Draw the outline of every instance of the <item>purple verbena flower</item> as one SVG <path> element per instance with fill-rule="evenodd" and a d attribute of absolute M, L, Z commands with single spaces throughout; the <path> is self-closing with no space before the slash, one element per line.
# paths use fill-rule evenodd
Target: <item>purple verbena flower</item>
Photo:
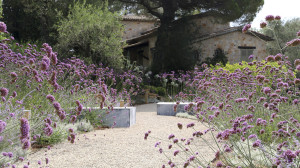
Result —
<path fill-rule="evenodd" d="M 1 120 L 0 121 L 0 132 L 1 134 L 4 130 L 7 124 L 5 124 L 7 123 Z"/>
<path fill-rule="evenodd" d="M 18 76 L 15 72 L 11 72 L 10 74 L 12 78 L 17 78 Z"/>
<path fill-rule="evenodd" d="M 61 105 L 57 102 L 54 102 L 53 104 L 54 108 L 58 111 L 61 109 Z"/>
<path fill-rule="evenodd" d="M 7 30 L 6 24 L 4 22 L 0 22 L 0 32 L 6 32 Z"/>
<path fill-rule="evenodd" d="M 0 90 L 1 96 L 5 97 L 6 96 L 8 95 L 9 90 L 6 88 L 1 88 Z"/>
<path fill-rule="evenodd" d="M 52 104 L 55 100 L 54 96 L 49 94 L 49 95 L 46 96 L 46 100 L 47 98 Z"/>
<path fill-rule="evenodd" d="M 223 163 L 220 161 L 218 161 L 216 165 L 216 167 L 223 167 Z"/>
<path fill-rule="evenodd" d="M 260 28 L 264 28 L 268 25 L 267 24 L 266 22 L 262 22 L 261 24 L 260 22 Z"/>
<path fill-rule="evenodd" d="M 281 20 L 281 16 L 277 15 L 276 17 L 275 15 L 275 20 Z"/>
<path fill-rule="evenodd" d="M 265 20 L 267 21 L 271 21 L 275 19 L 273 15 L 269 15 L 267 16 L 266 16 Z"/>
<path fill-rule="evenodd" d="M 251 25 L 250 24 L 246 24 L 243 28 L 242 31 L 244 33 L 246 33 L 251 27 Z"/>
<path fill-rule="evenodd" d="M 179 152 L 179 150 L 175 150 L 177 151 L 174 151 L 174 156 L 176 156 Z"/>
<path fill-rule="evenodd" d="M 187 128 L 193 127 L 195 124 L 193 123 L 189 123 L 187 126 Z"/>
<path fill-rule="evenodd" d="M 183 125 L 181 123 L 177 123 L 178 128 L 181 129 L 182 129 Z"/>
<path fill-rule="evenodd" d="M 296 46 L 300 44 L 300 39 L 294 39 L 286 43 L 286 46 Z"/>
<path fill-rule="evenodd" d="M 25 118 L 23 118 L 19 121 L 21 121 L 20 132 L 21 130 L 21 136 L 20 138 L 21 140 L 29 138 L 29 134 L 30 128 L 29 121 Z"/>

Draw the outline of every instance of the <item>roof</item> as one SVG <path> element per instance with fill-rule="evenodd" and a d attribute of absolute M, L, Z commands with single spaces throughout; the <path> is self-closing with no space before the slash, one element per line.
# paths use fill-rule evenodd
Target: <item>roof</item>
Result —
<path fill-rule="evenodd" d="M 199 37 L 194 40 L 193 39 L 193 43 L 205 40 L 219 36 L 234 32 L 242 32 L 242 30 L 243 26 L 239 26 L 237 27 L 232 27 L 216 32 L 208 34 L 203 35 Z M 255 31 L 248 31 L 246 34 L 256 37 L 265 41 L 273 41 L 274 39 L 268 36 L 267 36 Z"/>
<path fill-rule="evenodd" d="M 223 35 L 228 34 L 234 32 L 242 32 L 242 26 L 237 26 L 239 27 L 231 27 L 223 30 L 208 34 L 205 34 L 201 36 L 194 39 L 193 42 L 194 43 L 198 42 L 212 38 Z M 141 34 L 140 36 L 136 37 L 126 40 L 127 44 L 132 44 L 137 43 L 142 40 L 146 39 L 153 36 L 157 34 L 158 28 L 159 27 L 156 27 L 152 29 L 142 33 Z M 267 36 L 255 31 L 248 31 L 246 34 L 256 37 L 265 41 L 273 41 L 274 39 L 268 36 Z"/>
<path fill-rule="evenodd" d="M 142 21 L 147 22 L 149 21 L 154 22 L 154 21 L 158 21 L 160 20 L 156 18 L 152 18 L 142 15 L 136 15 L 130 14 L 128 15 L 123 15 L 122 17 L 122 21 Z"/>
<path fill-rule="evenodd" d="M 158 28 L 159 27 L 155 27 L 155 28 L 148 30 L 142 33 L 141 34 L 140 36 L 131 38 L 132 39 L 128 39 L 127 38 L 126 43 L 130 45 L 133 44 L 137 43 L 141 41 L 150 37 L 152 37 L 156 35 Z M 125 46 L 126 49 L 128 46 Z"/>

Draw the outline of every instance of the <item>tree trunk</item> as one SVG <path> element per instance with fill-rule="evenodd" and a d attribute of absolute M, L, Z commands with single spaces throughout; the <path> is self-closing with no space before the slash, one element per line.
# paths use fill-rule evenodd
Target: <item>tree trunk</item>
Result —
<path fill-rule="evenodd" d="M 155 73 L 163 72 L 166 71 L 165 62 L 169 54 L 170 42 L 170 36 L 171 38 L 170 30 L 172 21 L 174 21 L 175 17 L 175 13 L 177 9 L 177 2 L 173 0 L 162 0 L 162 7 L 164 12 L 160 18 L 160 22 L 161 24 L 159 28 L 158 27 L 158 32 L 156 44 L 156 48 L 152 67 L 152 71 Z"/>

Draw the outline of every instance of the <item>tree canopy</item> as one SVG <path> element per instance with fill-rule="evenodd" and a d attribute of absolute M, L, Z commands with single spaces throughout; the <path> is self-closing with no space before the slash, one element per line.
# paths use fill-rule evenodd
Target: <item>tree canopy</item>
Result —
<path fill-rule="evenodd" d="M 257 11 L 263 6 L 264 2 L 263 0 L 118 0 L 121 2 L 129 4 L 133 6 L 132 8 L 142 6 L 146 11 L 160 19 L 162 24 L 170 22 L 174 20 L 179 17 L 190 15 L 195 13 L 206 13 L 212 16 L 216 16 L 221 17 L 226 21 L 233 21 L 237 20 L 241 21 L 246 22 L 252 21 L 256 15 Z"/>
<path fill-rule="evenodd" d="M 20 41 L 37 41 L 46 42 L 52 44 L 52 45 L 56 43 L 57 35 L 57 27 L 55 26 L 61 17 L 65 18 L 69 12 L 69 7 L 73 5 L 77 2 L 81 2 L 85 1 L 87 5 L 88 4 L 92 4 L 98 6 L 105 2 L 105 0 L 41 0 L 30 0 L 32 1 L 24 0 L 4 0 L 2 5 L 3 9 L 3 20 L 6 24 L 10 33 L 12 33 L 15 38 Z M 119 10 L 123 7 L 118 3 L 114 2 L 113 0 L 109 0 L 109 4 L 111 10 Z"/>
<path fill-rule="evenodd" d="M 269 54 L 276 55 L 274 54 L 281 53 L 289 57 L 289 61 L 294 62 L 295 59 L 299 59 L 300 58 L 300 54 L 299 49 L 300 51 L 300 46 L 290 47 L 285 47 L 287 42 L 297 37 L 297 33 L 300 29 L 300 18 L 295 18 L 290 20 L 284 21 L 275 21 L 268 23 L 268 27 L 263 29 L 262 30 L 263 33 L 275 39 L 275 41 L 268 42 L 267 46 Z"/>
<path fill-rule="evenodd" d="M 123 61 L 122 50 L 123 45 L 121 41 L 122 41 L 122 35 L 123 31 L 121 23 L 119 22 L 118 15 L 109 11 L 107 5 L 99 6 L 77 2 L 74 6 L 70 8 L 70 12 L 66 18 L 60 20 L 58 28 L 59 35 L 57 44 L 55 48 L 58 52 L 59 56 L 62 58 L 78 57 L 85 60 L 87 62 L 97 65 L 101 63 L 102 65 L 111 67 L 115 69 L 121 69 Z"/>

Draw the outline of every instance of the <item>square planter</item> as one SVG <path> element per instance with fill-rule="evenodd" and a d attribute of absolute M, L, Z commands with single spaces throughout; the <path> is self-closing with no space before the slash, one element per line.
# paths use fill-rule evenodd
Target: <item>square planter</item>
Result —
<path fill-rule="evenodd" d="M 114 126 L 114 129 L 115 128 L 130 127 L 136 123 L 136 107 L 115 107 L 114 106 L 113 111 L 111 111 L 107 114 L 106 114 L 104 119 L 103 120 L 106 126 L 110 127 Z M 96 111 L 95 110 L 100 112 L 100 108 L 98 107 L 93 107 L 95 108 L 91 108 L 91 112 L 92 111 Z M 88 107 L 87 107 L 82 110 L 89 110 L 90 108 Z M 107 108 L 105 108 L 101 110 L 107 110 Z M 114 124 L 114 122 L 117 124 L 114 125 Z"/>
<path fill-rule="evenodd" d="M 184 110 L 184 106 L 190 104 L 189 102 L 181 103 L 177 105 L 176 113 L 174 110 L 174 107 L 176 103 L 177 102 L 160 102 L 158 103 L 157 104 L 157 115 L 172 116 L 176 116 L 177 112 L 178 113 L 188 112 Z"/>

